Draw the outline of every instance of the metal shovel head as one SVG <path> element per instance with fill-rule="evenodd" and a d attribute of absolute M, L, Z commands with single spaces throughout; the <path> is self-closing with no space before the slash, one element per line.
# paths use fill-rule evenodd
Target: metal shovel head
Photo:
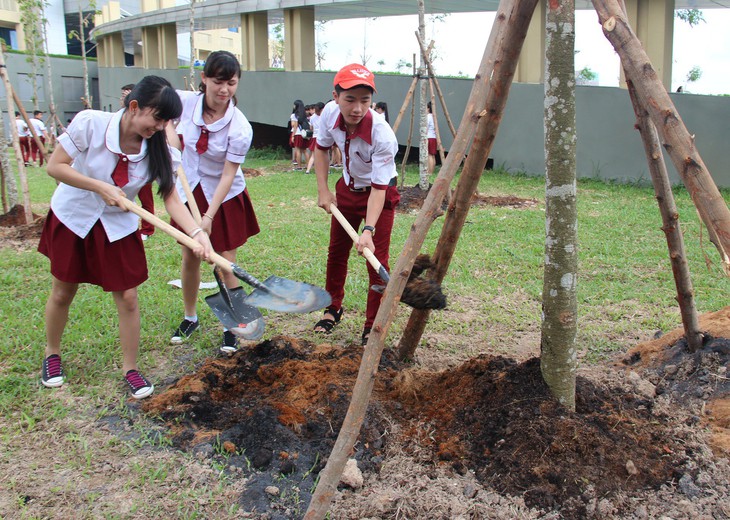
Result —
<path fill-rule="evenodd" d="M 321 309 L 331 304 L 331 298 L 328 292 L 320 287 L 275 276 L 271 276 L 263 282 L 264 288 L 257 288 L 243 300 L 246 304 L 281 312 L 305 313 Z"/>
<path fill-rule="evenodd" d="M 258 309 L 245 303 L 246 293 L 242 287 L 227 290 L 229 301 L 222 292 L 205 297 L 206 302 L 222 324 L 234 334 L 248 341 L 254 341 L 260 339 L 263 335 L 265 327 L 265 322 L 261 313 Z"/>

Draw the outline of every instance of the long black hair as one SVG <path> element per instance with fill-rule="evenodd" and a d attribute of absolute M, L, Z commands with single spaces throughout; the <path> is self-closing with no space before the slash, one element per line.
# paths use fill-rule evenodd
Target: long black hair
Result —
<path fill-rule="evenodd" d="M 221 50 L 212 52 L 206 60 L 203 73 L 207 78 L 216 79 L 220 81 L 228 81 L 235 76 L 241 78 L 241 67 L 236 57 L 231 52 Z M 206 92 L 205 84 L 201 82 L 199 86 L 199 90 L 204 93 Z M 237 105 L 237 99 L 235 95 L 232 98 L 234 105 Z"/>
<path fill-rule="evenodd" d="M 377 102 L 375 106 L 375 109 L 379 109 L 383 110 L 383 114 L 387 123 L 389 123 L 389 116 L 387 103 L 380 101 L 382 102 Z"/>
<path fill-rule="evenodd" d="M 182 103 L 177 93 L 170 83 L 162 77 L 149 75 L 143 78 L 124 99 L 124 106 L 128 109 L 131 101 L 136 100 L 140 109 L 149 108 L 154 109 L 155 117 L 167 121 L 179 118 L 182 113 Z M 165 130 L 156 132 L 147 140 L 148 146 L 149 168 L 148 178 L 150 182 L 157 180 L 159 184 L 158 194 L 164 198 L 168 197 L 174 186 L 174 174 Z"/>
<path fill-rule="evenodd" d="M 291 113 L 296 116 L 298 124 L 300 128 L 309 129 L 309 122 L 306 113 L 305 107 L 302 100 L 298 99 L 294 101 L 294 107 Z"/>

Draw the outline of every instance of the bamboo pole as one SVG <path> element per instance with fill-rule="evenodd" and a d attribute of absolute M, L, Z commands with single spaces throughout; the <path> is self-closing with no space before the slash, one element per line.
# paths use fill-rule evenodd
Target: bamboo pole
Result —
<path fill-rule="evenodd" d="M 431 76 L 429 79 L 430 94 L 430 98 L 432 109 L 432 115 L 434 123 L 434 128 L 436 135 L 438 150 L 442 166 L 445 161 L 445 153 L 440 136 L 438 121 L 435 110 L 436 103 L 435 105 L 434 86 L 433 79 Z"/>
<path fill-rule="evenodd" d="M 456 136 L 456 131 L 449 114 L 448 109 L 433 68 L 430 58 L 431 49 L 435 42 L 431 41 L 428 51 L 426 48 L 418 32 L 415 32 L 416 36 L 428 70 L 429 78 L 433 80 L 447 123 L 452 134 L 452 136 Z M 431 104 L 435 109 L 435 102 Z"/>
<path fill-rule="evenodd" d="M 17 127 L 13 119 L 10 124 L 13 146 L 16 159 L 23 197 L 24 212 L 26 224 L 32 223 L 33 219 L 29 194 L 28 182 L 22 154 L 19 143 L 19 137 Z M 4 58 L 4 46 L 0 50 L 0 75 L 5 86 L 8 109 L 8 116 L 11 117 L 14 113 L 13 99 L 15 94 L 9 79 Z"/>
<path fill-rule="evenodd" d="M 730 211 L 696 148 L 693 135 L 689 133 L 650 61 L 638 38 L 631 28 L 619 2 L 615 0 L 592 0 L 603 28 L 604 34 L 619 55 L 627 80 L 631 80 L 635 88 L 638 100 L 647 111 L 658 132 L 661 141 L 691 197 L 703 222 L 708 229 L 720 256 L 726 275 L 730 276 Z"/>
<path fill-rule="evenodd" d="M 409 236 L 391 274 L 391 280 L 387 286 L 366 347 L 363 356 L 347 414 L 327 463 L 319 476 L 319 481 L 304 518 L 308 520 L 324 519 L 349 454 L 359 434 L 373 386 L 375 377 L 384 346 L 384 338 L 395 316 L 399 299 L 406 284 L 415 259 L 425 239 L 428 230 L 440 208 L 441 203 L 465 154 L 486 101 L 491 74 L 500 48 L 514 48 L 516 35 L 510 26 L 517 26 L 527 28 L 537 0 L 502 0 L 478 71 L 452 148 L 431 189 L 413 225 Z"/>

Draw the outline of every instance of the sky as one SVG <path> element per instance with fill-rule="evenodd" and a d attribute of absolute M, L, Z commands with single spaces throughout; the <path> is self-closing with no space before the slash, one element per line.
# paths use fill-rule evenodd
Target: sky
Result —
<path fill-rule="evenodd" d="M 418 28 L 418 16 L 407 16 L 329 21 L 316 31 L 317 46 L 323 46 L 324 57 L 323 69 L 336 70 L 347 63 L 362 62 L 364 48 L 368 67 L 375 71 L 395 71 L 399 62 L 412 62 L 414 52 L 419 52 L 414 33 Z M 705 21 L 692 28 L 685 22 L 675 18 L 673 74 L 671 90 L 675 90 L 681 85 L 684 91 L 699 94 L 730 94 L 730 9 L 703 10 Z M 453 13 L 439 21 L 426 16 L 427 40 L 434 39 L 437 56 L 433 65 L 437 75 L 465 75 L 473 77 L 482 58 L 494 18 L 494 13 Z M 620 65 L 618 56 L 602 32 L 595 11 L 581 10 L 576 13 L 576 71 L 587 67 L 598 74 L 598 86 L 618 86 Z M 702 76 L 698 81 L 691 83 L 686 82 L 687 73 L 695 66 L 701 68 Z M 403 67 L 402 72 L 411 70 Z"/>

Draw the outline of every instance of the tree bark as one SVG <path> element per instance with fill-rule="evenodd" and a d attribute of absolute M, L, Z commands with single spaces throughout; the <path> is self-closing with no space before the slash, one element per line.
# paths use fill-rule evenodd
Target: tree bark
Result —
<path fill-rule="evenodd" d="M 419 147 L 419 185 L 420 189 L 425 191 L 429 189 L 428 158 L 427 117 L 427 88 L 425 59 L 423 53 L 419 53 L 420 57 L 420 63 L 418 71 L 419 85 L 419 109 L 420 119 L 419 128 L 420 132 Z M 425 5 L 424 0 L 418 0 L 419 33 L 422 40 L 425 40 Z"/>
<path fill-rule="evenodd" d="M 699 321 L 694 299 L 694 292 L 684 246 L 683 237 L 679 224 L 679 216 L 673 195 L 656 129 L 647 112 L 639 103 L 633 83 L 630 79 L 627 83 L 628 90 L 637 119 L 636 126 L 640 133 L 647 158 L 650 172 L 663 223 L 662 229 L 665 234 L 669 251 L 669 255 L 677 291 L 677 299 L 679 306 L 686 338 L 690 352 L 695 352 L 701 348 L 703 336 L 699 328 Z"/>
<path fill-rule="evenodd" d="M 573 0 L 549 0 L 546 15 L 545 96 L 546 212 L 546 233 L 544 279 L 542 295 L 541 370 L 544 379 L 556 400 L 571 410 L 575 411 L 575 385 L 577 358 L 575 341 L 577 329 L 577 275 L 578 259 L 576 189 L 576 135 L 574 58 L 575 20 Z"/>
<path fill-rule="evenodd" d="M 688 131 L 652 65 L 639 40 L 631 28 L 618 0 L 593 0 L 604 34 L 619 55 L 628 80 L 632 80 L 639 101 L 646 109 L 659 134 L 662 144 L 667 151 L 692 199 L 704 224 L 708 228 L 712 240 L 718 251 L 726 274 L 730 277 L 730 212 L 695 146 L 694 137 Z"/>
<path fill-rule="evenodd" d="M 513 7 L 511 11 L 499 10 L 496 16 L 488 49 L 492 49 L 490 57 L 491 70 L 486 71 L 487 76 L 492 78 L 487 84 L 485 99 L 486 110 L 480 111 L 475 135 L 452 199 L 447 212 L 443 228 L 433 256 L 436 267 L 431 275 L 438 284 L 442 282 L 446 275 L 471 205 L 471 197 L 477 187 L 493 145 L 503 115 L 514 74 L 530 21 L 538 0 L 523 0 L 519 6 Z M 397 348 L 397 357 L 401 360 L 412 359 L 426 326 L 430 314 L 429 310 L 413 309 Z M 451 151 L 444 162 L 445 165 L 455 150 Z"/>
<path fill-rule="evenodd" d="M 452 149 L 431 188 L 405 242 L 403 250 L 391 272 L 391 280 L 387 286 L 366 347 L 363 356 L 347 414 L 327 463 L 319 476 L 319 481 L 304 518 L 310 520 L 324 518 L 352 447 L 357 439 L 365 414 L 384 346 L 384 338 L 395 316 L 399 300 L 407 281 L 415 259 L 424 241 L 429 228 L 440 209 L 440 205 L 461 162 L 472 137 L 487 96 L 488 86 L 494 62 L 494 50 L 497 33 L 504 30 L 504 23 L 495 22 L 469 97 Z M 498 9 L 498 19 L 506 20 L 513 11 L 521 8 L 519 0 L 502 0 Z"/>

